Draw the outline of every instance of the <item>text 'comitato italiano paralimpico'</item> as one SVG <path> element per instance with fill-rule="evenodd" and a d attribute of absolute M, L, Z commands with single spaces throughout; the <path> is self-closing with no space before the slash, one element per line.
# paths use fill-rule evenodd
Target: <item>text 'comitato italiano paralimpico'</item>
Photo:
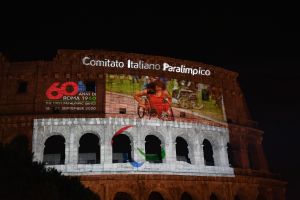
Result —
<path fill-rule="evenodd" d="M 190 74 L 192 75 L 209 76 L 211 75 L 211 71 L 208 69 L 204 69 L 200 67 L 186 67 L 186 66 L 182 64 L 177 66 L 171 65 L 165 62 L 161 64 L 155 63 L 148 63 L 141 60 L 137 61 L 135 61 L 128 59 L 126 62 L 117 60 L 103 59 L 93 59 L 87 56 L 86 56 L 82 58 L 82 64 L 86 66 L 97 67 L 118 68 L 126 68 L 134 70 L 153 70 L 169 72 L 177 73 Z"/>

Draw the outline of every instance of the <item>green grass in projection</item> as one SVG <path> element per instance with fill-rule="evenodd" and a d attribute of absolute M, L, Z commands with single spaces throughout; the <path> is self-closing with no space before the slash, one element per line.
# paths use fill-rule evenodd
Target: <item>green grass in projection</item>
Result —
<path fill-rule="evenodd" d="M 106 81 L 106 90 L 112 92 L 120 93 L 123 94 L 132 95 L 136 92 L 134 91 L 138 91 L 142 89 L 142 84 L 141 82 L 133 79 L 134 78 L 130 76 L 118 75 L 108 75 Z"/>
<path fill-rule="evenodd" d="M 212 98 L 212 96 L 211 95 L 207 101 L 202 100 L 202 93 L 200 92 L 198 92 L 197 97 L 197 105 L 203 105 L 203 108 L 201 109 L 192 109 L 192 111 L 198 113 L 202 115 L 208 116 L 215 119 L 223 121 L 224 119 L 222 107 L 222 105 L 218 104 L 216 100 Z"/>
<path fill-rule="evenodd" d="M 216 104 L 214 100 L 209 100 L 211 101 L 202 101 L 203 107 L 203 108 L 199 110 L 200 109 L 192 109 L 193 112 L 198 113 L 202 115 L 203 115 L 219 120 L 224 120 L 222 109 Z"/>

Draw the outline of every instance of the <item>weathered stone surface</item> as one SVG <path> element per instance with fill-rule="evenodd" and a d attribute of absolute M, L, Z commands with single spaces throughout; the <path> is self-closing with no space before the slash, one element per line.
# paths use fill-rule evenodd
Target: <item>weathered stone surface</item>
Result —
<path fill-rule="evenodd" d="M 62 135 L 65 139 L 65 150 L 66 160 L 65 165 L 52 166 L 66 174 L 73 175 L 118 173 L 141 174 L 175 174 L 201 176 L 234 176 L 233 169 L 229 167 L 226 145 L 229 141 L 228 129 L 219 127 L 213 127 L 206 125 L 202 125 L 191 123 L 176 123 L 176 128 L 174 122 L 166 122 L 158 120 L 146 120 L 141 126 L 142 120 L 125 119 L 113 118 L 109 119 L 105 118 L 90 118 L 86 119 L 78 118 L 62 118 L 58 119 L 53 118 L 49 119 L 34 119 L 33 144 L 34 159 L 37 161 L 43 161 L 43 150 L 46 139 L 54 135 Z M 111 141 L 115 132 L 126 125 L 135 125 L 124 132 L 132 140 L 131 143 L 134 158 L 140 157 L 136 148 L 145 149 L 144 142 L 138 141 L 144 141 L 147 135 L 154 135 L 161 139 L 162 147 L 166 152 L 166 156 L 161 164 L 155 163 L 150 163 L 143 160 L 139 162 L 145 162 L 142 166 L 137 168 L 128 163 L 112 163 L 112 152 Z M 79 146 L 80 137 L 86 133 L 93 133 L 99 137 L 101 150 L 100 155 L 101 164 L 96 164 L 84 165 L 78 164 L 78 157 L 77 153 Z M 176 161 L 175 142 L 178 136 L 185 138 L 190 148 L 189 157 L 192 161 L 191 165 L 182 161 Z M 215 166 L 204 166 L 203 148 L 198 148 L 202 143 L 204 139 L 208 139 L 211 143 L 214 151 L 214 155 Z"/>

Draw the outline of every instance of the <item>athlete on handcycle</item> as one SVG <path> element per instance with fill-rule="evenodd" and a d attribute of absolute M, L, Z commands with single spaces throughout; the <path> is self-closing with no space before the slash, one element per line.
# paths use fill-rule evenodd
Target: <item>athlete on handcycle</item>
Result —
<path fill-rule="evenodd" d="M 137 112 L 139 117 L 142 118 L 146 115 L 148 115 L 150 120 L 151 117 L 156 117 L 163 120 L 169 120 L 173 121 L 174 117 L 171 105 L 172 101 L 172 97 L 169 94 L 166 89 L 166 85 L 161 81 L 160 80 L 156 80 L 153 82 L 149 83 L 147 87 L 143 90 L 136 93 L 134 97 L 138 104 Z"/>

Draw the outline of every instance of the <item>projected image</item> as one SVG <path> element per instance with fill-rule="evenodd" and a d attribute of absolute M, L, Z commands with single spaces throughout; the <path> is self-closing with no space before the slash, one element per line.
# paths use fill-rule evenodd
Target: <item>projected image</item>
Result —
<path fill-rule="evenodd" d="M 106 74 L 106 115 L 109 116 L 125 117 L 145 119 L 157 119 L 169 121 L 196 121 L 207 120 L 220 123 L 225 121 L 224 114 L 224 110 L 222 100 L 222 95 L 221 91 L 208 85 L 187 80 L 172 79 L 168 79 L 164 77 L 157 77 L 117 74 Z"/>
<path fill-rule="evenodd" d="M 66 82 L 54 82 L 47 87 L 45 94 L 46 98 L 45 103 L 45 110 L 51 112 L 55 113 L 62 112 L 73 112 L 80 111 L 78 112 L 87 111 L 96 111 L 96 88 L 95 81 L 78 81 L 76 82 L 68 81 Z"/>
<path fill-rule="evenodd" d="M 165 158 L 166 154 L 165 149 L 162 147 L 160 139 L 153 135 L 148 135 L 145 139 L 146 143 L 145 144 L 145 150 L 144 150 L 140 148 L 135 148 L 134 150 L 138 151 L 138 156 L 143 159 L 142 160 L 141 162 L 138 162 L 133 159 L 132 152 L 132 148 L 130 138 L 125 134 L 127 130 L 133 127 L 134 126 L 128 125 L 123 127 L 116 131 L 112 138 L 111 143 L 113 151 L 112 162 L 115 163 L 129 163 L 133 166 L 131 167 L 137 168 L 142 167 L 145 162 L 147 161 L 151 163 L 162 163 Z"/>

